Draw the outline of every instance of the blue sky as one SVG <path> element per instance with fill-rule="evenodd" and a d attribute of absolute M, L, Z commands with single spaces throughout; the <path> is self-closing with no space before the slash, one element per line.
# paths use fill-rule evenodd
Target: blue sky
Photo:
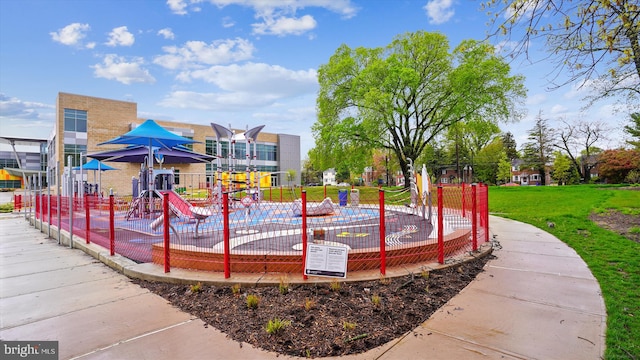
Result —
<path fill-rule="evenodd" d="M 302 158 L 313 145 L 311 127 L 316 119 L 317 68 L 324 64 L 342 43 L 352 47 L 383 47 L 399 34 L 420 30 L 441 32 L 448 36 L 452 48 L 465 38 L 483 39 L 487 32 L 487 15 L 479 9 L 479 2 L 464 0 L 167 0 L 1 0 L 0 5 L 0 133 L 5 136 L 47 138 L 54 127 L 56 93 L 63 92 L 137 102 L 139 117 L 202 124 L 214 122 L 242 129 L 265 124 L 265 132 L 301 135 Z M 526 141 L 526 133 L 540 110 L 554 127 L 560 119 L 602 121 L 618 129 L 611 141 L 598 145 L 605 148 L 616 147 L 622 143 L 620 126 L 629 122 L 628 112 L 616 113 L 614 103 L 601 102 L 583 112 L 580 100 L 586 90 L 570 86 L 548 93 L 545 76 L 552 71 L 548 64 L 541 62 L 534 64 L 517 59 L 512 62 L 512 72 L 526 76 L 528 115 L 519 122 L 501 125 L 501 130 L 513 132 L 519 147 Z"/>

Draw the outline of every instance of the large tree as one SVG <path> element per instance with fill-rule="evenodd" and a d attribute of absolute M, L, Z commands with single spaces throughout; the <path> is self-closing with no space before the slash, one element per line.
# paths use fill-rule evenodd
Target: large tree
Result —
<path fill-rule="evenodd" d="M 523 145 L 523 159 L 525 163 L 525 166 L 536 169 L 542 180 L 542 185 L 545 185 L 546 179 L 546 170 L 547 166 L 551 165 L 550 163 L 554 146 L 555 130 L 547 125 L 547 119 L 542 117 L 542 112 L 539 112 L 534 127 L 528 131 L 528 142 Z"/>
<path fill-rule="evenodd" d="M 583 182 L 589 182 L 591 170 L 597 166 L 597 155 L 600 151 L 595 145 L 598 141 L 607 139 L 607 133 L 611 130 L 604 122 L 596 121 L 591 122 L 582 120 L 570 121 L 563 120 L 563 125 L 557 132 L 558 140 L 554 145 L 561 150 L 567 155 Z"/>
<path fill-rule="evenodd" d="M 517 149 L 517 144 L 515 139 L 512 133 L 510 132 L 506 132 L 508 133 L 503 134 L 502 139 L 503 146 L 508 160 L 513 160 L 519 158 L 519 155 Z"/>
<path fill-rule="evenodd" d="M 443 34 L 420 31 L 397 36 L 388 46 L 381 48 L 351 48 L 345 45 L 340 46 L 327 64 L 320 66 L 318 73 L 320 88 L 317 101 L 318 119 L 312 128 L 318 153 L 323 155 L 322 168 L 336 167 L 337 163 L 348 161 L 350 156 L 365 154 L 370 155 L 372 149 L 387 149 L 395 157 L 407 181 L 409 159 L 416 160 L 428 145 L 439 133 L 458 122 L 467 120 L 495 122 L 518 118 L 517 105 L 526 93 L 522 76 L 511 75 L 509 65 L 495 53 L 492 45 L 471 40 L 464 41 L 451 53 L 447 38 Z M 365 165 L 352 163 L 350 167 L 354 170 Z"/>
<path fill-rule="evenodd" d="M 624 131 L 632 137 L 628 140 L 626 142 L 630 145 L 634 146 L 635 150 L 640 150 L 640 113 L 631 113 L 631 123 L 624 126 Z"/>
<path fill-rule="evenodd" d="M 567 0 L 490 0 L 483 4 L 491 11 L 495 33 L 491 35 L 503 35 L 516 44 L 512 53 L 515 56 L 523 53 L 530 56 L 529 47 L 539 39 L 545 39 L 549 57 L 556 65 L 551 81 L 556 86 L 561 86 L 571 83 L 585 84 L 590 79 L 597 93 L 591 100 L 618 94 L 627 96 L 630 103 L 640 98 L 640 6 L 637 0 L 591 0 L 587 1 Z M 557 75 L 569 75 L 565 80 Z"/>

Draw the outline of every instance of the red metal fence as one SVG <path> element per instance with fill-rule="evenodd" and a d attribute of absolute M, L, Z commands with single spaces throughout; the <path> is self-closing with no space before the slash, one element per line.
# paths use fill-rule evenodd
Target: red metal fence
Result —
<path fill-rule="evenodd" d="M 347 272 L 378 269 L 383 276 L 387 268 L 433 261 L 445 262 L 447 258 L 476 250 L 489 239 L 488 224 L 488 189 L 486 185 L 435 186 L 427 197 L 417 196 L 405 189 L 391 190 L 364 187 L 348 188 L 322 187 L 307 188 L 266 188 L 260 194 L 226 193 L 221 200 L 201 199 L 194 205 L 174 193 L 165 193 L 158 197 L 145 198 L 88 196 L 70 199 L 63 196 L 33 195 L 36 221 L 57 226 L 75 236 L 140 263 L 152 262 L 162 266 L 168 272 L 173 267 L 224 272 L 225 276 L 240 272 L 304 274 L 306 251 L 309 244 L 348 248 Z"/>

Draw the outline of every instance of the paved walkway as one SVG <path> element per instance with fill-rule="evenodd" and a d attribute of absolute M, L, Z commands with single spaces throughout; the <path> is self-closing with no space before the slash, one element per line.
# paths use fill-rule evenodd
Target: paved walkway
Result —
<path fill-rule="evenodd" d="M 170 305 L 163 299 L 132 283 L 124 276 L 83 252 L 59 245 L 25 221 L 24 215 L 6 214 L 0 216 L 0 339 L 5 340 L 58 340 L 61 359 L 291 359 L 228 340 L 224 334 Z M 606 312 L 598 283 L 576 253 L 555 237 L 531 226 L 502 218 L 490 217 L 491 232 L 502 248 L 494 252 L 495 257 L 474 281 L 423 324 L 405 336 L 364 354 L 340 358 L 349 359 L 600 359 L 603 353 Z M 118 257 L 121 268 L 151 276 L 163 276 L 160 268 L 152 265 L 133 265 Z M 203 277 L 192 272 L 172 270 L 171 276 Z"/>

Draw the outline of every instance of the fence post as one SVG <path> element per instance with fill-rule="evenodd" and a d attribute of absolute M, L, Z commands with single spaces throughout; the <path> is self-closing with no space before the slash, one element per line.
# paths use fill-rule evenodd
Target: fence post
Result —
<path fill-rule="evenodd" d="M 462 217 L 465 218 L 466 216 L 466 209 L 465 188 L 465 184 L 463 181 L 461 184 L 462 199 L 461 197 L 462 209 Z"/>
<path fill-rule="evenodd" d="M 169 203 L 169 195 L 166 191 L 163 195 L 163 228 L 164 250 L 164 273 L 170 273 L 170 237 L 169 228 L 170 224 Z"/>
<path fill-rule="evenodd" d="M 386 236 L 385 213 L 384 202 L 385 201 L 384 190 L 379 188 L 379 198 L 380 220 L 380 271 L 382 276 L 386 275 L 386 244 L 385 240 Z"/>
<path fill-rule="evenodd" d="M 477 193 L 476 184 L 473 184 L 472 187 L 472 223 L 472 249 L 473 251 L 477 251 L 478 247 L 477 236 L 477 228 L 478 230 L 477 223 Z"/>
<path fill-rule="evenodd" d="M 86 232 L 85 236 L 86 240 L 86 244 L 90 244 L 90 221 L 91 217 L 90 216 L 89 199 L 89 195 L 85 193 L 84 197 L 85 207 L 85 232 Z"/>
<path fill-rule="evenodd" d="M 302 190 L 301 194 L 302 204 L 302 243 L 303 247 L 302 252 L 302 265 L 303 279 L 307 281 L 308 277 L 305 273 L 306 265 L 307 247 L 308 243 L 307 230 L 307 203 L 306 190 Z"/>
<path fill-rule="evenodd" d="M 444 227 L 443 220 L 444 216 L 443 211 L 443 187 L 438 185 L 437 192 L 437 197 L 438 205 L 437 203 L 438 211 L 438 244 L 437 248 L 438 256 L 438 262 L 443 265 L 444 261 Z"/>
<path fill-rule="evenodd" d="M 222 202 L 223 200 L 223 232 L 224 254 L 224 258 L 223 262 L 224 270 L 224 275 L 225 279 L 230 278 L 230 245 L 229 212 L 229 198 L 228 193 L 223 193 Z"/>
<path fill-rule="evenodd" d="M 56 205 L 57 213 L 57 223 L 58 235 L 57 239 L 59 246 L 61 243 L 61 223 L 62 201 L 62 186 L 59 166 L 60 162 L 58 160 L 56 168 L 56 175 L 57 207 Z"/>
<path fill-rule="evenodd" d="M 115 255 L 115 227 L 114 204 L 114 197 L 113 192 L 114 191 L 110 190 L 109 201 L 109 228 L 110 250 L 110 255 L 113 256 Z"/>
<path fill-rule="evenodd" d="M 485 242 L 489 242 L 489 202 L 488 189 L 488 185 L 484 184 L 481 184 L 482 188 L 484 188 L 485 197 L 483 210 L 485 214 Z"/>

